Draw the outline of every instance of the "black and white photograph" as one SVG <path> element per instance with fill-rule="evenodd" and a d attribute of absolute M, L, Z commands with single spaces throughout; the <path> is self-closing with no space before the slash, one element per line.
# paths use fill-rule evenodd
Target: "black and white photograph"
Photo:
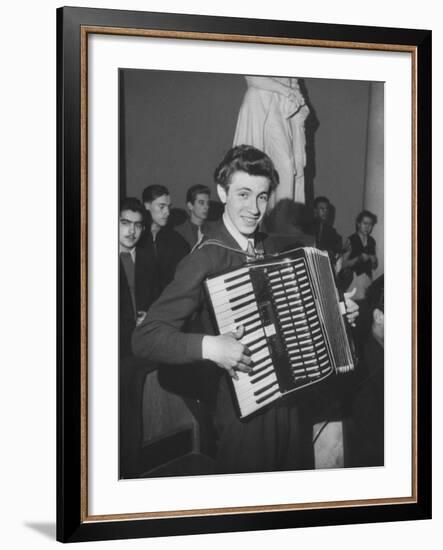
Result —
<path fill-rule="evenodd" d="M 140 478 L 240 474 L 385 466 L 384 393 L 384 82 L 304 77 L 288 67 L 288 73 L 273 76 L 119 68 L 119 164 L 118 259 L 119 285 L 119 479 Z"/>

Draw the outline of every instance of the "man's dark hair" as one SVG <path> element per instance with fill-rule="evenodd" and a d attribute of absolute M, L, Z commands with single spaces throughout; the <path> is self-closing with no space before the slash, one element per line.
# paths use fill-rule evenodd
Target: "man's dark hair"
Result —
<path fill-rule="evenodd" d="M 320 203 L 325 203 L 329 206 L 330 206 L 330 202 L 328 198 L 324 196 L 318 196 L 320 197 L 316 197 L 314 201 L 314 208 L 317 208 Z"/>
<path fill-rule="evenodd" d="M 201 184 L 197 184 L 192 186 L 188 189 L 188 190 L 186 194 L 186 203 L 191 202 L 189 203 L 194 204 L 195 201 L 198 194 L 204 194 L 210 196 L 210 189 L 206 186 Z"/>
<path fill-rule="evenodd" d="M 153 201 L 159 197 L 166 195 L 170 196 L 169 190 L 165 186 L 161 185 L 154 184 L 144 188 L 142 195 L 142 199 L 143 203 L 149 202 Z"/>
<path fill-rule="evenodd" d="M 224 158 L 215 171 L 214 176 L 215 182 L 228 190 L 233 174 L 237 172 L 243 172 L 253 176 L 263 176 L 269 179 L 270 185 L 270 191 L 274 190 L 279 183 L 279 176 L 270 157 L 260 150 L 248 145 L 240 145 L 230 149 L 226 154 Z"/>
<path fill-rule="evenodd" d="M 133 212 L 137 212 L 141 214 L 144 222 L 145 210 L 142 204 L 137 198 L 131 197 L 127 197 L 122 200 L 120 204 L 119 214 L 126 210 L 129 210 Z"/>
<path fill-rule="evenodd" d="M 362 210 L 364 211 L 360 212 L 356 219 L 356 224 L 358 224 L 362 222 L 363 218 L 367 217 L 371 219 L 372 220 L 372 224 L 375 225 L 377 222 L 377 216 L 368 210 Z"/>
<path fill-rule="evenodd" d="M 369 310 L 371 314 L 375 309 L 379 309 L 380 311 L 384 312 L 384 275 L 381 275 L 371 284 L 366 293 L 366 298 Z"/>

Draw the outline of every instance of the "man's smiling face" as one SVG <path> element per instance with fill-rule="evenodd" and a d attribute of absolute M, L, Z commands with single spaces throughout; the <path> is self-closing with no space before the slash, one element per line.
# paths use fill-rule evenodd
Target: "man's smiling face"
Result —
<path fill-rule="evenodd" d="M 243 235 L 248 236 L 254 233 L 266 211 L 270 190 L 270 183 L 268 177 L 251 175 L 245 172 L 237 171 L 231 177 L 230 183 L 227 189 L 218 184 L 218 192 L 221 200 L 225 205 L 225 211 L 234 225 Z"/>

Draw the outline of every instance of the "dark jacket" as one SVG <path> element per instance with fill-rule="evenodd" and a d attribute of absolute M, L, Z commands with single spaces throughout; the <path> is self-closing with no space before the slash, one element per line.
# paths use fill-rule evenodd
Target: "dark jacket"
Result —
<path fill-rule="evenodd" d="M 154 243 L 150 230 L 142 236 L 139 247 L 145 249 L 148 255 L 155 259 L 155 284 L 154 299 L 158 298 L 163 290 L 173 278 L 175 273 L 176 268 L 181 259 L 189 253 L 190 247 L 183 237 L 174 230 L 167 228 L 159 230 Z"/>
<path fill-rule="evenodd" d="M 351 467 L 368 466 L 380 466 L 384 464 L 384 350 L 371 333 L 368 338 L 364 347 L 363 358 L 353 375 L 353 388 L 351 398 L 350 418 L 348 427 L 349 431 L 348 449 L 349 455 L 346 465 Z"/>
<path fill-rule="evenodd" d="M 126 274 L 121 258 L 119 262 L 120 312 L 120 333 L 119 337 L 120 353 L 121 358 L 132 355 L 131 344 L 132 333 L 136 324 L 137 311 L 147 311 L 156 297 L 156 275 L 154 265 L 154 258 L 145 250 L 137 247 L 135 259 L 135 294 L 136 310 L 134 310 L 134 306 L 130 291 Z"/>
<path fill-rule="evenodd" d="M 191 222 L 192 221 L 188 218 L 185 222 L 179 225 L 174 228 L 176 232 L 180 234 L 187 242 L 191 249 L 197 244 L 198 240 L 198 226 Z M 209 229 L 210 222 L 204 222 L 200 228 L 202 234 L 206 234 Z"/>
<path fill-rule="evenodd" d="M 367 241 L 367 246 L 364 246 L 358 234 L 359 233 L 355 233 L 349 237 L 349 243 L 351 250 L 349 257 L 350 260 L 359 256 L 363 253 L 370 255 L 376 255 L 376 243 L 374 239 L 369 235 Z M 372 272 L 372 264 L 370 260 L 365 261 L 358 261 L 351 269 L 358 275 L 365 273 L 371 278 Z"/>
<path fill-rule="evenodd" d="M 334 261 L 334 256 L 342 251 L 342 237 L 337 232 L 329 223 L 319 221 L 321 220 L 316 219 L 307 227 L 306 231 L 314 237 L 315 241 L 315 247 L 321 250 L 328 252 L 332 262 Z"/>

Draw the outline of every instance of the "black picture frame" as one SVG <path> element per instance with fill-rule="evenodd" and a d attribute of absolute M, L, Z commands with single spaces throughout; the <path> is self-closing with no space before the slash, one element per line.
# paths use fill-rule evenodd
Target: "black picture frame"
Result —
<path fill-rule="evenodd" d="M 431 208 L 431 31 L 406 29 L 247 19 L 192 15 L 65 7 L 57 9 L 57 256 L 58 287 L 57 292 L 57 540 L 67 542 L 290 528 L 297 527 L 428 519 L 431 515 Z M 238 40 L 246 36 L 253 41 L 283 42 L 316 45 L 321 41 L 323 47 L 347 47 L 410 51 L 414 59 L 413 156 L 413 304 L 414 373 L 413 378 L 413 494 L 410 499 L 386 499 L 377 503 L 333 503 L 327 506 L 294 507 L 282 506 L 280 510 L 234 511 L 163 516 L 141 517 L 107 517 L 88 517 L 87 505 L 86 427 L 87 423 L 86 376 L 87 324 L 87 262 L 86 258 L 87 216 L 87 190 L 85 184 L 87 161 L 85 138 L 86 133 L 84 79 L 82 60 L 86 59 L 85 37 L 93 28 L 109 33 L 148 31 L 177 34 L 184 38 L 195 37 L 194 33 L 203 33 L 205 40 Z"/>

